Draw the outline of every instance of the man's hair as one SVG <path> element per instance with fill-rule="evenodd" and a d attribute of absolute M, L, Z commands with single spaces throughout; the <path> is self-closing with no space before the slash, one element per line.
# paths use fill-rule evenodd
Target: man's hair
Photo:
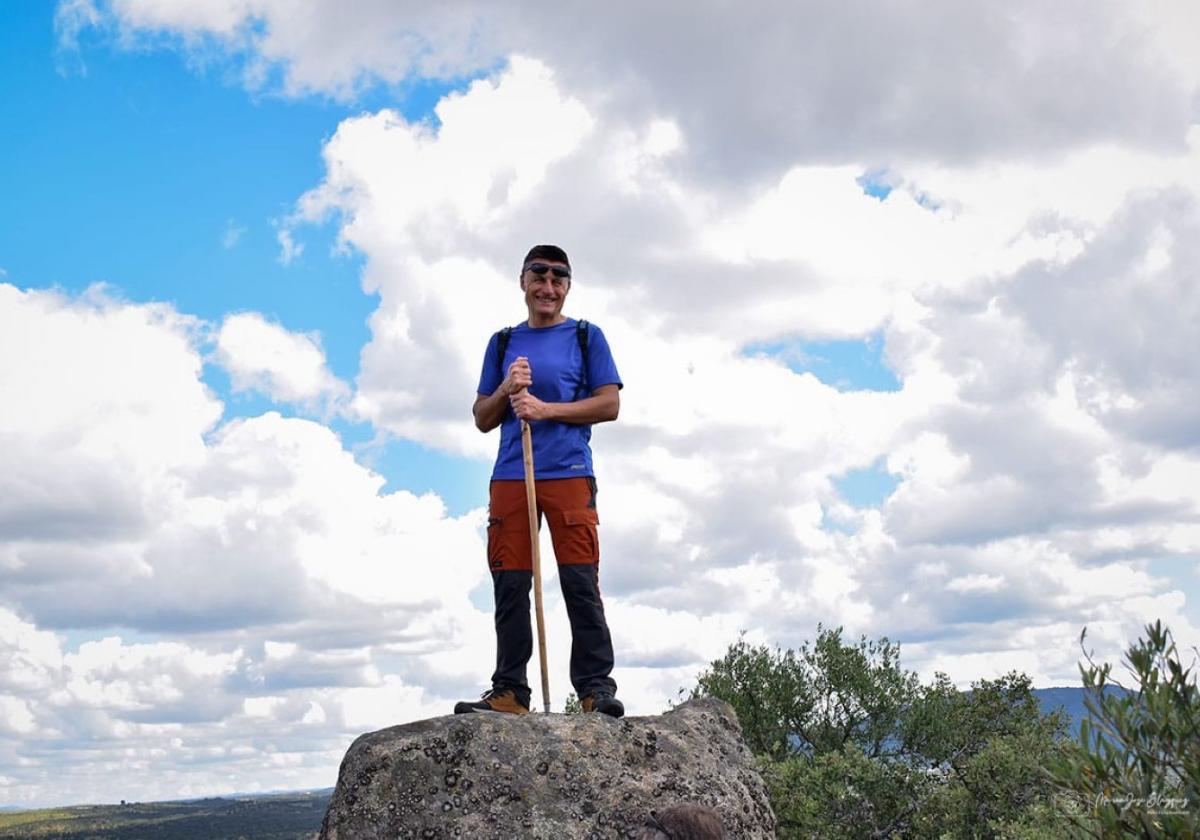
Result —
<path fill-rule="evenodd" d="M 570 263 L 566 253 L 562 248 L 554 245 L 535 245 L 526 255 L 523 262 L 523 267 L 528 265 L 531 262 L 539 259 L 565 263 L 569 267 Z"/>
<path fill-rule="evenodd" d="M 709 807 L 692 804 L 680 804 L 671 806 L 656 814 L 654 818 L 655 825 L 644 828 L 637 836 L 639 840 L 709 840 L 724 840 L 725 836 L 721 820 L 717 812 Z"/>

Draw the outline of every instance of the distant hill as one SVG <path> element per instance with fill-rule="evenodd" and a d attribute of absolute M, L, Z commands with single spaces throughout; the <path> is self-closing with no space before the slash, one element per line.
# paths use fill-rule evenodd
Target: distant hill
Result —
<path fill-rule="evenodd" d="M 318 835 L 331 790 L 326 791 L 206 799 L 174 802 L 79 806 L 38 810 L 0 813 L 0 840 L 32 840 L 37 837 L 58 840 L 144 840 L 148 838 L 168 838 L 172 840 L 212 840 L 216 838 L 253 838 L 257 840 L 311 840 Z"/>
<path fill-rule="evenodd" d="M 119 805 L 94 805 L 23 811 L 7 806 L 0 807 L 0 840 L 31 840 L 36 837 L 57 840 L 142 840 L 146 838 L 169 838 L 173 840 L 204 840 L 245 837 L 257 840 L 313 840 L 317 835 L 333 789 L 328 788 L 316 791 L 244 794 L 231 794 L 220 798 L 152 803 L 133 802 Z M 1032 690 L 1044 713 L 1060 709 L 1067 716 L 1070 736 L 1077 739 L 1080 723 L 1088 714 L 1084 704 L 1085 690 L 1081 687 L 1052 687 Z M 1107 692 L 1119 693 L 1124 690 L 1110 685 Z"/>
<path fill-rule="evenodd" d="M 1053 687 L 1041 689 L 1034 689 L 1032 693 L 1038 700 L 1044 713 L 1056 710 L 1062 710 L 1067 717 L 1071 737 L 1077 738 L 1082 720 L 1089 715 L 1084 702 L 1085 692 L 1084 687 Z M 1125 690 L 1115 686 L 1106 686 L 1106 694 L 1122 694 Z"/>

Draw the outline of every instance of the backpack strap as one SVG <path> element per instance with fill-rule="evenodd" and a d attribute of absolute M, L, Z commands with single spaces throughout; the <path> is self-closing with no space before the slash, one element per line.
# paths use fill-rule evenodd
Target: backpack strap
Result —
<path fill-rule="evenodd" d="M 589 322 L 581 319 L 577 323 L 576 334 L 580 349 L 582 362 L 581 381 L 575 393 L 574 399 L 579 400 L 581 394 L 586 397 L 591 393 L 588 384 L 588 363 L 589 359 L 588 350 Z"/>
<path fill-rule="evenodd" d="M 497 332 L 497 347 L 496 364 L 500 377 L 503 381 L 505 373 L 503 363 L 504 356 L 510 341 L 513 328 L 508 325 Z"/>
<path fill-rule="evenodd" d="M 577 388 L 573 400 L 579 400 L 581 394 L 588 395 L 589 322 L 585 320 L 578 320 L 576 328 L 576 336 L 580 348 L 582 362 L 581 383 Z M 503 358 L 510 342 L 513 329 L 512 327 L 505 327 L 497 332 L 497 368 L 502 380 L 504 376 Z"/>

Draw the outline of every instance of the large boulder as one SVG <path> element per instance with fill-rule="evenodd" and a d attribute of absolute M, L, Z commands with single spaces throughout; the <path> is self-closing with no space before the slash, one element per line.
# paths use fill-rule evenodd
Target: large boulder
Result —
<path fill-rule="evenodd" d="M 652 813 L 681 802 L 710 806 L 720 814 L 728 838 L 775 838 L 776 820 L 731 706 L 719 700 L 706 699 L 688 702 L 660 716 L 615 719 L 597 714 L 477 714 L 439 717 L 364 734 L 351 745 L 343 761 L 321 832 L 321 840 L 371 840 L 377 838 L 440 838 L 564 840 L 568 838 L 634 838 Z"/>

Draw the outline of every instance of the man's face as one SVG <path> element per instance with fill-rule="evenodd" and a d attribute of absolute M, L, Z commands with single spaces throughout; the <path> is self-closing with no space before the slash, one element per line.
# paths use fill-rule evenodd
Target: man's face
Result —
<path fill-rule="evenodd" d="M 519 282 L 524 292 L 530 318 L 542 322 L 556 322 L 559 318 L 566 298 L 570 289 L 569 267 L 564 263 L 551 260 L 538 259 L 530 262 L 523 271 Z M 556 269 L 560 272 L 566 272 L 568 276 L 558 276 L 554 273 Z"/>

